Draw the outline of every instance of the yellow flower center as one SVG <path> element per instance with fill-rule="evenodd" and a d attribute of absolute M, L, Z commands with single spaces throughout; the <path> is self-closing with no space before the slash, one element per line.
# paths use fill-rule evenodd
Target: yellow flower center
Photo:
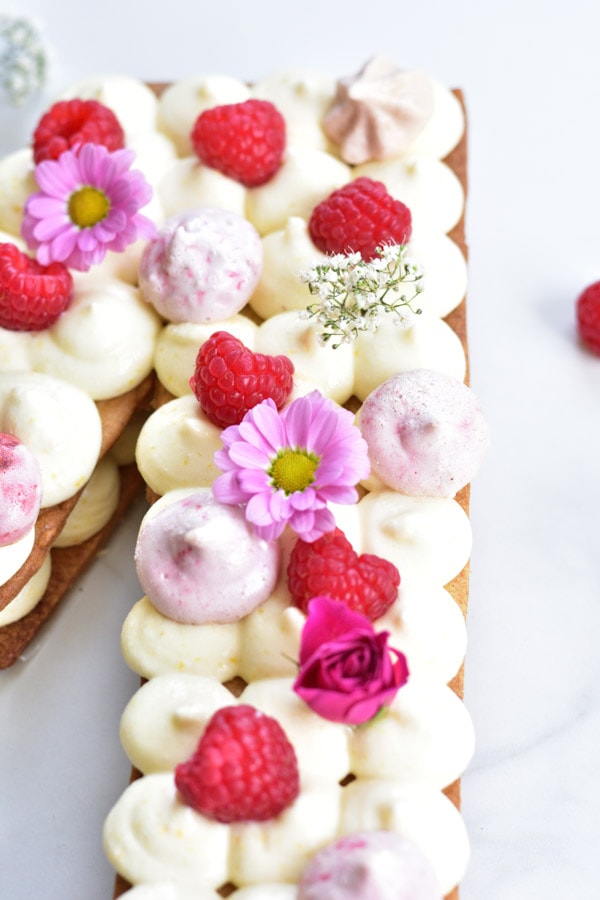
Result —
<path fill-rule="evenodd" d="M 319 463 L 319 458 L 303 450 L 293 450 L 288 448 L 280 452 L 273 462 L 269 471 L 273 486 L 277 489 L 281 489 L 287 494 L 305 490 L 314 480 L 314 473 Z"/>
<path fill-rule="evenodd" d="M 68 213 L 71 221 L 80 228 L 92 227 L 107 216 L 110 209 L 110 203 L 105 193 L 94 187 L 84 186 L 70 196 L 68 204 Z"/>

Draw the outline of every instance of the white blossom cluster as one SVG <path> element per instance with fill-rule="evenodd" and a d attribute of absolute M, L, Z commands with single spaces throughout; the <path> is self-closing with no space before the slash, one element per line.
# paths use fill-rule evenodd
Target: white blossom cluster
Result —
<path fill-rule="evenodd" d="M 332 339 L 336 339 L 333 348 L 354 341 L 360 331 L 374 332 L 386 314 L 393 314 L 395 324 L 406 325 L 413 315 L 421 314 L 421 309 L 412 307 L 413 301 L 424 290 L 422 269 L 418 264 L 405 256 L 406 245 L 388 245 L 377 250 L 377 256 L 366 262 L 359 253 L 336 254 L 300 274 L 301 280 L 307 283 L 311 294 L 319 299 L 300 314 L 303 318 L 316 320 L 322 328 L 319 338 L 322 344 L 326 344 Z"/>
<path fill-rule="evenodd" d="M 27 19 L 0 14 L 0 85 L 6 94 L 10 103 L 14 106 L 19 106 L 40 89 L 45 81 L 48 62 L 46 52 L 39 34 L 35 28 Z"/>

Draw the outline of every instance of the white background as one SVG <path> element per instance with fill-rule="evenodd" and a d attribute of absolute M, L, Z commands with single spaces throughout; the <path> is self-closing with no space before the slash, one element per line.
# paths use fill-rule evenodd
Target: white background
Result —
<path fill-rule="evenodd" d="M 71 81 L 98 72 L 122 72 L 150 80 L 171 80 L 201 72 L 220 72 L 251 80 L 274 71 L 303 67 L 349 75 L 379 51 L 404 68 L 423 68 L 447 84 L 464 88 L 470 119 L 470 193 L 467 228 L 471 256 L 469 302 L 472 384 L 486 409 L 493 433 L 493 448 L 473 488 L 472 517 L 475 531 L 465 696 L 479 736 L 477 754 L 464 780 L 464 811 L 472 841 L 472 860 L 461 894 L 462 900 L 573 900 L 599 896 L 600 776 L 597 763 L 600 740 L 600 554 L 600 361 L 576 344 L 573 314 L 575 297 L 586 284 L 600 278 L 600 15 L 587 0 L 565 3 L 516 0 L 497 3 L 432 0 L 266 2 L 110 0 L 20 0 L 18 12 L 37 17 L 54 52 L 53 78 L 43 98 L 18 113 L 0 108 L 0 149 L 3 153 L 25 144 L 39 112 Z M 131 563 L 137 521 L 133 515 L 96 569 L 77 586 L 33 657 L 0 675 L 0 897 L 15 900 L 109 900 L 114 878 L 100 848 L 102 820 L 126 784 L 130 768 L 118 743 L 118 717 L 138 683 L 119 657 L 118 634 L 126 612 L 140 594 Z"/>

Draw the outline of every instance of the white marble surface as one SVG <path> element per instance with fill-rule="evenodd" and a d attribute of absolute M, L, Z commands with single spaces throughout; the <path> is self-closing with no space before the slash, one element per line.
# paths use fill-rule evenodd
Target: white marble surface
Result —
<path fill-rule="evenodd" d="M 303 0 L 297 12 L 290 3 L 232 2 L 105 0 L 93 8 L 77 0 L 20 0 L 18 11 L 38 17 L 55 52 L 54 76 L 47 95 L 18 114 L 0 109 L 0 152 L 20 147 L 52 93 L 85 74 L 115 70 L 150 79 L 173 79 L 200 71 L 225 72 L 250 79 L 284 68 L 306 66 L 347 74 L 378 50 L 407 68 L 419 66 L 466 93 L 470 117 L 471 192 L 467 225 L 471 254 L 469 305 L 472 382 L 485 407 L 493 430 L 493 449 L 473 489 L 472 514 L 475 532 L 465 696 L 478 732 L 478 752 L 464 780 L 464 811 L 472 841 L 472 861 L 461 892 L 462 900 L 549 900 L 598 896 L 597 849 L 600 839 L 600 776 L 596 762 L 600 736 L 600 552 L 600 360 L 581 350 L 574 337 L 573 302 L 580 289 L 600 276 L 599 12 L 589 2 L 493 2 L 376 0 L 369 4 Z M 129 767 L 118 745 L 118 717 L 138 682 L 119 658 L 118 635 L 123 616 L 140 593 L 130 560 L 137 526 L 134 512 L 96 568 L 81 581 L 31 657 L 0 676 L 0 897 L 108 900 L 114 879 L 100 848 L 101 821 L 127 781 Z"/>

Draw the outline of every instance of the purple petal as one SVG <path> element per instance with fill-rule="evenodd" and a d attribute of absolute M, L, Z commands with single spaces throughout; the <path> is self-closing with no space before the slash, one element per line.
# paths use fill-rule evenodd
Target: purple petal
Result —
<path fill-rule="evenodd" d="M 310 486 L 302 491 L 296 491 L 290 495 L 290 505 L 296 510 L 305 510 L 314 507 L 318 502 L 317 494 L 313 487 Z"/>
<path fill-rule="evenodd" d="M 76 246 L 78 233 L 75 228 L 70 227 L 59 234 L 49 243 L 49 251 L 53 260 L 60 261 L 66 261 Z"/>
<path fill-rule="evenodd" d="M 67 216 L 57 216 L 39 220 L 34 227 L 34 233 L 36 240 L 43 242 L 47 242 L 52 240 L 66 230 L 73 230 L 73 226 Z"/>
<path fill-rule="evenodd" d="M 287 444 L 286 435 L 281 418 L 273 401 L 268 399 L 253 407 L 246 415 L 240 424 L 240 432 L 246 440 L 246 426 L 252 423 L 256 432 L 260 434 L 265 442 L 274 450 L 276 450 Z"/>
<path fill-rule="evenodd" d="M 45 160 L 35 168 L 35 178 L 43 193 L 58 199 L 62 198 L 63 200 L 79 186 L 79 170 L 62 159 L 70 154 L 64 153 L 59 160 Z"/>
<path fill-rule="evenodd" d="M 266 469 L 269 464 L 269 457 L 260 449 L 247 442 L 237 442 L 230 447 L 229 452 L 230 459 L 238 466 L 244 468 L 253 468 Z"/>
<path fill-rule="evenodd" d="M 106 219 L 93 226 L 94 235 L 98 242 L 108 244 L 114 239 L 115 233 L 108 227 Z"/>
<path fill-rule="evenodd" d="M 60 216 L 68 218 L 64 199 L 59 199 L 42 194 L 34 194 L 28 200 L 26 206 L 26 212 L 31 215 L 37 218 L 43 218 L 51 216 Z"/>
<path fill-rule="evenodd" d="M 110 199 L 112 204 L 116 206 L 124 206 L 128 204 L 132 199 L 134 208 L 132 212 L 137 211 L 138 205 L 136 202 L 136 196 L 131 183 L 123 177 L 110 187 Z"/>
<path fill-rule="evenodd" d="M 137 234 L 137 237 L 147 240 L 153 240 L 157 235 L 157 229 L 155 223 L 145 216 L 140 214 L 139 214 L 134 217 L 134 222 Z"/>
<path fill-rule="evenodd" d="M 84 252 L 91 252 L 98 246 L 98 241 L 95 235 L 93 228 L 84 228 L 79 231 L 77 242 L 79 249 Z"/>
<path fill-rule="evenodd" d="M 89 143 L 81 146 L 77 155 L 81 182 L 88 186 L 99 187 L 103 181 L 104 163 L 103 154 L 99 152 L 97 146 Z"/>
<path fill-rule="evenodd" d="M 313 528 L 315 517 L 313 509 L 307 509 L 305 510 L 293 510 L 292 514 L 289 521 L 290 526 L 303 540 L 305 534 L 310 534 Z"/>
<path fill-rule="evenodd" d="M 231 505 L 235 505 L 243 503 L 247 500 L 247 496 L 240 488 L 237 479 L 237 472 L 233 470 L 217 477 L 213 483 L 212 488 L 213 494 L 220 502 Z"/>
<path fill-rule="evenodd" d="M 120 176 L 129 171 L 136 155 L 134 151 L 128 148 L 124 148 L 114 151 L 110 154 L 111 162 L 114 168 L 115 175 Z M 138 175 L 141 174 L 138 170 L 134 170 Z"/>
<path fill-rule="evenodd" d="M 111 208 L 105 220 L 102 220 L 102 223 L 113 235 L 123 231 L 127 226 L 129 220 L 126 214 L 121 210 L 117 208 Z"/>
<path fill-rule="evenodd" d="M 249 500 L 246 507 L 246 517 L 249 521 L 258 526 L 268 526 L 274 523 L 269 508 L 270 492 L 264 492 L 252 496 Z"/>
<path fill-rule="evenodd" d="M 78 245 L 68 259 L 68 265 L 79 270 L 86 271 L 94 265 L 100 264 L 106 255 L 106 245 L 96 243 L 92 250 L 82 250 Z"/>
<path fill-rule="evenodd" d="M 277 523 L 273 523 L 265 526 L 254 526 L 257 536 L 262 540 L 270 542 L 277 540 L 281 535 L 285 529 L 286 523 L 282 521 Z"/>
<path fill-rule="evenodd" d="M 329 454 L 325 454 L 321 459 L 314 473 L 315 482 L 321 487 L 334 483 L 339 479 L 343 471 L 343 466 L 340 460 L 334 457 L 332 458 Z"/>
<path fill-rule="evenodd" d="M 249 420 L 243 420 L 238 427 L 239 438 L 244 441 L 259 449 L 264 453 L 268 460 L 282 445 L 281 443 L 272 441 L 257 428 L 253 421 Z M 282 433 L 282 438 L 286 437 Z"/>
<path fill-rule="evenodd" d="M 216 466 L 224 472 L 233 471 L 239 471 L 237 465 L 230 459 L 228 449 L 220 449 L 215 452 L 213 459 Z"/>
<path fill-rule="evenodd" d="M 319 497 L 328 503 L 334 503 L 342 505 L 351 505 L 357 502 L 358 498 L 358 493 L 355 487 L 351 485 L 339 485 L 331 484 L 319 490 Z"/>
<path fill-rule="evenodd" d="M 322 509 L 313 509 L 313 523 L 311 528 L 306 528 L 301 532 L 297 529 L 295 529 L 305 542 L 311 543 L 319 539 L 324 534 L 333 530 L 336 526 L 335 520 L 333 515 L 329 509 L 324 508 Z M 295 527 L 295 522 L 290 522 L 291 527 Z"/>
<path fill-rule="evenodd" d="M 245 469 L 237 471 L 237 475 L 240 488 L 249 496 L 252 494 L 266 491 L 270 489 L 269 479 L 266 473 L 260 469 Z"/>
<path fill-rule="evenodd" d="M 71 150 L 63 153 L 56 162 L 61 170 L 63 179 L 69 193 L 77 189 L 83 185 L 78 157 L 75 151 Z"/>
<path fill-rule="evenodd" d="M 35 238 L 34 233 L 37 222 L 38 221 L 30 216 L 24 215 L 21 225 L 21 233 L 28 246 L 32 249 L 34 249 L 38 246 L 38 242 Z"/>
<path fill-rule="evenodd" d="M 307 449 L 311 430 L 313 405 L 310 399 L 312 395 L 308 395 L 297 399 L 282 411 L 281 417 L 284 424 L 287 438 L 288 445 Z"/>
<path fill-rule="evenodd" d="M 287 522 L 290 516 L 290 504 L 289 499 L 282 490 L 271 491 L 269 498 L 269 509 L 273 520 L 277 522 L 284 520 Z"/>
<path fill-rule="evenodd" d="M 339 427 L 338 413 L 333 411 L 321 416 L 314 424 L 311 430 L 309 439 L 310 443 L 309 446 L 311 450 L 320 456 L 330 448 L 329 446 Z"/>
<path fill-rule="evenodd" d="M 50 245 L 46 244 L 41 244 L 43 245 L 38 246 L 36 252 L 36 258 L 38 262 L 42 265 L 48 265 L 55 261 L 52 257 L 50 251 Z M 31 243 L 30 246 L 34 246 Z"/>

